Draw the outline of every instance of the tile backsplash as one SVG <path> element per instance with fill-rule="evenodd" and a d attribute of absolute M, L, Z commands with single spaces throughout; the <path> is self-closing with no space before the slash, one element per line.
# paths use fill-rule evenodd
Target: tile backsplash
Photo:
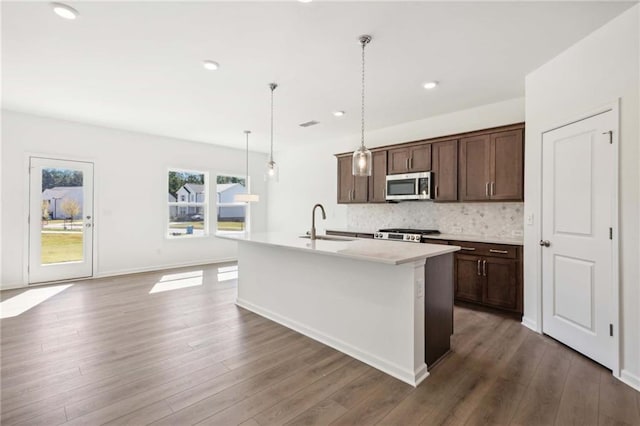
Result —
<path fill-rule="evenodd" d="M 522 236 L 524 219 L 523 210 L 524 202 L 501 203 L 437 203 L 436 202 L 402 202 L 395 204 L 375 204 L 349 205 L 347 211 L 347 226 L 352 229 L 371 230 L 394 227 L 426 229 L 437 229 L 442 233 L 504 237 Z"/>

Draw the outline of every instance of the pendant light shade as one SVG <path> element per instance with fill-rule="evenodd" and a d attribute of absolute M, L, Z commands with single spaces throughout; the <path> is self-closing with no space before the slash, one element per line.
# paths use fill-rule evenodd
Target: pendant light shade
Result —
<path fill-rule="evenodd" d="M 353 153 L 352 164 L 352 174 L 355 176 L 371 176 L 372 172 L 372 156 L 370 151 L 366 147 L 364 141 L 365 117 L 365 48 L 372 38 L 368 35 L 363 35 L 358 38 L 362 47 L 362 56 L 361 105 L 361 146 Z"/>
<path fill-rule="evenodd" d="M 248 130 L 244 131 L 246 138 L 246 166 L 245 189 L 245 193 L 235 194 L 234 199 L 235 202 L 259 202 L 259 195 L 255 194 L 251 194 L 249 191 L 249 134 L 252 133 Z"/>
<path fill-rule="evenodd" d="M 372 156 L 371 152 L 363 144 L 353 153 L 352 166 L 352 174 L 355 176 L 372 176 Z"/>
<path fill-rule="evenodd" d="M 273 146 L 274 124 L 274 90 L 279 86 L 275 83 L 270 83 L 269 85 L 271 92 L 271 119 L 270 142 L 270 155 L 269 160 L 266 165 L 265 180 L 274 182 L 278 182 L 279 176 L 279 172 L 278 167 L 276 163 L 273 158 Z"/>

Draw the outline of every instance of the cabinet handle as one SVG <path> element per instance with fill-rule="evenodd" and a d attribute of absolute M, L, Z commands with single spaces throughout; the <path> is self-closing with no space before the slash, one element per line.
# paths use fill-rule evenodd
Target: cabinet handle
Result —
<path fill-rule="evenodd" d="M 408 157 L 405 161 L 405 167 L 408 171 L 409 169 L 409 159 Z"/>
<path fill-rule="evenodd" d="M 382 199 L 385 200 L 386 200 L 386 188 L 383 188 L 382 195 Z"/>
<path fill-rule="evenodd" d="M 483 262 L 483 276 L 487 276 L 487 272 L 486 268 L 487 262 L 485 259 Z"/>
<path fill-rule="evenodd" d="M 413 157 L 410 157 L 409 160 L 409 169 L 412 169 L 413 167 Z"/>
<path fill-rule="evenodd" d="M 348 200 L 351 201 L 352 199 L 352 190 L 349 190 L 348 196 Z"/>
<path fill-rule="evenodd" d="M 493 180 L 491 183 L 491 189 L 490 194 L 491 196 L 495 195 L 495 183 Z"/>
<path fill-rule="evenodd" d="M 461 247 L 461 250 L 470 251 L 475 251 L 476 249 L 477 248 L 465 247 Z"/>
<path fill-rule="evenodd" d="M 480 268 L 481 262 L 481 260 L 478 260 L 477 263 L 477 275 L 480 276 L 481 274 Z"/>
<path fill-rule="evenodd" d="M 440 186 L 436 185 L 435 190 L 435 198 L 438 198 L 439 191 L 439 187 Z"/>
<path fill-rule="evenodd" d="M 490 184 L 488 181 L 486 184 L 485 192 L 487 199 L 489 196 L 489 188 Z"/>
<path fill-rule="evenodd" d="M 490 249 L 489 252 L 491 253 L 508 254 L 508 251 L 506 250 L 500 250 L 494 249 Z"/>

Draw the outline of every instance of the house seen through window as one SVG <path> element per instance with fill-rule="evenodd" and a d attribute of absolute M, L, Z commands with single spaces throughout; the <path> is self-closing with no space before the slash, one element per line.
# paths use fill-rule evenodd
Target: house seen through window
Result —
<path fill-rule="evenodd" d="M 208 180 L 208 174 L 204 172 L 177 170 L 169 170 L 168 175 L 168 208 L 169 212 L 168 233 L 168 237 L 179 237 L 202 236 L 206 235 L 208 230 L 208 198 L 207 194 Z"/>
<path fill-rule="evenodd" d="M 247 203 L 241 202 L 235 202 L 234 199 L 236 194 L 246 193 L 246 181 L 244 177 L 228 175 L 218 175 L 216 181 L 217 209 L 217 231 L 243 231 L 247 230 L 248 224 L 247 218 L 248 214 L 248 207 Z"/>

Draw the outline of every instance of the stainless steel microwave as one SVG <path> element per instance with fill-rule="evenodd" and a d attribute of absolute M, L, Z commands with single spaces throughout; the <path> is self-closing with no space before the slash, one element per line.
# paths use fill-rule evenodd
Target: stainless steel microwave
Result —
<path fill-rule="evenodd" d="M 415 173 L 388 175 L 386 177 L 386 201 L 417 200 L 427 200 L 432 199 L 432 172 L 423 172 L 419 173 Z"/>

